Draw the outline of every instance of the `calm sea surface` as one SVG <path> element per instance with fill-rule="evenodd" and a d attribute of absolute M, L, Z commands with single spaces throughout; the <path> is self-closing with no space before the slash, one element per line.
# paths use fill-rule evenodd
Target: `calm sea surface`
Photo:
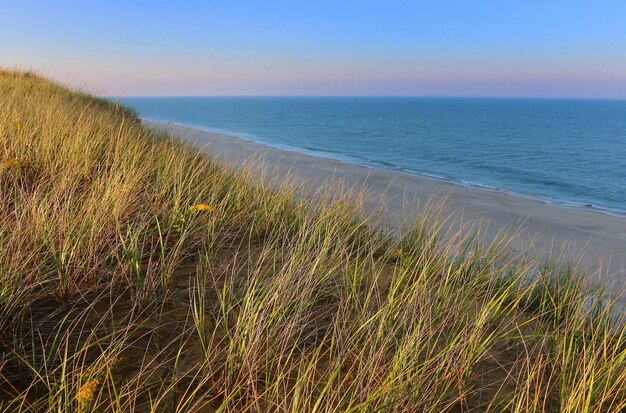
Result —
<path fill-rule="evenodd" d="M 624 213 L 626 209 L 626 101 L 513 99 L 437 98 L 259 97 L 169 97 L 165 98 L 126 98 L 121 101 L 134 108 L 146 119 L 179 123 L 320 156 L 423 175 L 535 197 L 570 206 L 592 207 Z"/>

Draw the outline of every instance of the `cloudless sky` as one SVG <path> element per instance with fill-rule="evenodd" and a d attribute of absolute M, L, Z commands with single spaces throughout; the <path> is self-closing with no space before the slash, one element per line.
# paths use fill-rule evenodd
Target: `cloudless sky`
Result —
<path fill-rule="evenodd" d="M 156 1 L 65 1 L 0 0 L 0 67 L 32 69 L 64 82 L 108 95 L 378 95 L 566 97 L 626 98 L 626 1 L 578 0 L 522 0 L 340 1 Z"/>

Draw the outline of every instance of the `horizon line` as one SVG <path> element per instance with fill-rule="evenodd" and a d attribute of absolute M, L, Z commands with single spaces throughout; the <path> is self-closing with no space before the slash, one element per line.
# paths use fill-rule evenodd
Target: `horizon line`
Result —
<path fill-rule="evenodd" d="M 578 100 L 609 101 L 626 101 L 626 97 L 542 97 L 520 96 L 465 96 L 443 95 L 438 96 L 434 95 L 268 95 L 255 94 L 213 95 L 208 94 L 206 95 L 100 95 L 99 97 L 111 99 L 142 98 L 404 98 L 409 99 L 413 98 L 434 99 L 482 99 L 505 100 L 569 100 L 574 101 Z"/>

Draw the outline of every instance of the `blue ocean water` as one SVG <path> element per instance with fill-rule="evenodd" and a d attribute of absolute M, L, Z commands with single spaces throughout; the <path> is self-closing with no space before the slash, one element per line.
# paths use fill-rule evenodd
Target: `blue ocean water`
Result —
<path fill-rule="evenodd" d="M 525 99 L 455 98 L 327 97 L 165 97 L 161 98 L 124 98 L 121 102 L 132 107 L 145 119 L 179 123 L 327 157 L 412 173 L 534 197 L 570 206 L 591 207 L 622 213 L 626 213 L 626 101 Z"/>

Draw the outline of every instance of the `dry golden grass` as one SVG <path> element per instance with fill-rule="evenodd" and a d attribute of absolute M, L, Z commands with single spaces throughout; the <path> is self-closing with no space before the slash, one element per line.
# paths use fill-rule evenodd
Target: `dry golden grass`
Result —
<path fill-rule="evenodd" d="M 372 222 L 351 199 L 316 199 L 314 203 L 298 195 L 299 187 L 272 188 L 253 174 L 227 170 L 185 143 L 148 132 L 128 108 L 70 91 L 27 73 L 0 72 L 0 379 L 0 412 L 178 412 L 511 411 L 618 412 L 626 409 L 626 328 L 600 291 L 588 292 L 581 278 L 566 267 L 542 265 L 526 257 L 507 255 L 506 240 L 486 242 L 465 231 L 444 235 L 442 219 L 434 213 L 419 215 L 399 237 Z"/>

